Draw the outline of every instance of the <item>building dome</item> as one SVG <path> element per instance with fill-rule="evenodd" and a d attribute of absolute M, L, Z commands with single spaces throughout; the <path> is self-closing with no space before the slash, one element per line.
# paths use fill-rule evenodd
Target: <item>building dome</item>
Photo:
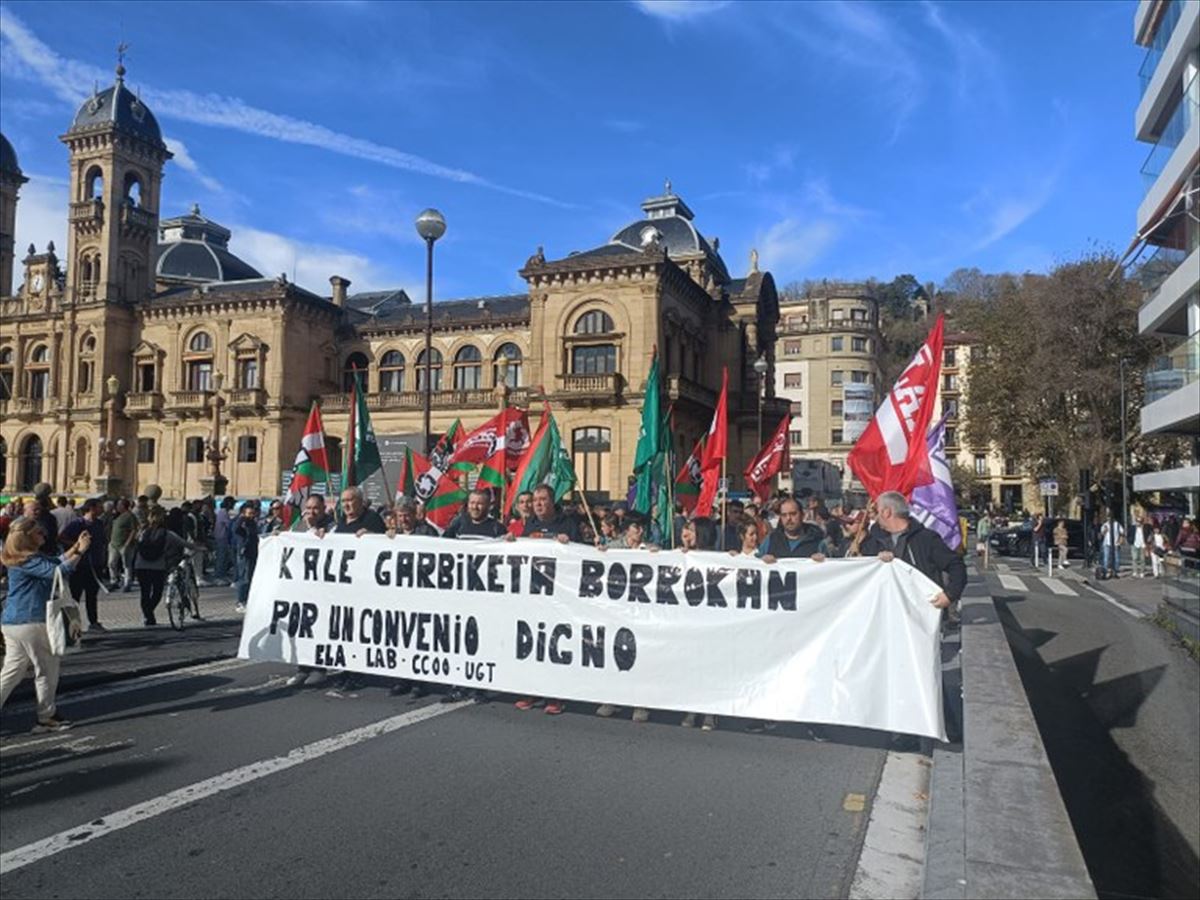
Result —
<path fill-rule="evenodd" d="M 694 214 L 681 197 L 672 193 L 669 182 L 663 195 L 645 200 L 641 205 L 646 217 L 622 227 L 610 240 L 609 244 L 641 250 L 655 243 L 665 249 L 671 258 L 706 256 L 718 271 L 728 278 L 727 269 L 717 250 L 698 230 L 693 223 Z"/>
<path fill-rule="evenodd" d="M 184 216 L 165 220 L 160 223 L 160 240 L 155 270 L 156 280 L 167 283 L 192 284 L 248 280 L 262 278 L 261 273 L 229 251 L 227 245 L 232 232 L 217 223 L 201 215 L 199 207 L 195 204 L 190 213 Z"/>
<path fill-rule="evenodd" d="M 160 128 L 153 114 L 137 95 L 126 87 L 123 79 L 124 67 L 118 64 L 116 81 L 113 86 L 94 93 L 79 108 L 68 134 L 101 126 L 113 127 L 165 149 Z"/>
<path fill-rule="evenodd" d="M 10 142 L 0 133 L 0 173 L 20 176 L 22 174 L 18 164 L 16 153 Z"/>

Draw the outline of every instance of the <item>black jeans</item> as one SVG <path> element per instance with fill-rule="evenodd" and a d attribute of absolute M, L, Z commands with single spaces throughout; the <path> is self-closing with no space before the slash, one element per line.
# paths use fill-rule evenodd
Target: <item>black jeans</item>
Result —
<path fill-rule="evenodd" d="M 86 612 L 89 625 L 99 625 L 97 603 L 99 587 L 98 578 L 92 564 L 91 560 L 85 558 L 79 562 L 78 566 L 71 574 L 69 578 L 69 588 L 73 599 L 78 603 L 82 593 L 84 595 Z"/>
<path fill-rule="evenodd" d="M 154 612 L 162 597 L 167 574 L 165 570 L 154 570 L 138 569 L 136 573 L 141 595 L 141 607 L 144 619 L 150 622 L 154 622 Z"/>

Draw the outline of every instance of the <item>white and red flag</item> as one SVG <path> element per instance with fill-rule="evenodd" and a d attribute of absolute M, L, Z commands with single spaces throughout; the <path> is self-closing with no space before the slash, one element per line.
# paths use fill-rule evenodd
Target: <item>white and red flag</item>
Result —
<path fill-rule="evenodd" d="M 746 468 L 744 475 L 748 488 L 764 503 L 770 495 L 771 481 L 778 473 L 787 469 L 790 457 L 788 440 L 789 436 L 791 416 L 784 416 L 772 438 L 768 441 Z"/>
<path fill-rule="evenodd" d="M 728 370 L 726 366 L 723 370 L 722 388 L 701 456 L 702 485 L 695 512 L 696 517 L 710 516 L 719 485 L 723 466 L 727 453 L 727 414 Z"/>
<path fill-rule="evenodd" d="M 883 400 L 874 417 L 849 454 L 847 462 L 873 499 L 885 491 L 898 491 L 908 497 L 919 482 L 930 479 L 926 434 L 933 414 L 942 359 L 944 316 L 939 316 L 929 336 Z"/>

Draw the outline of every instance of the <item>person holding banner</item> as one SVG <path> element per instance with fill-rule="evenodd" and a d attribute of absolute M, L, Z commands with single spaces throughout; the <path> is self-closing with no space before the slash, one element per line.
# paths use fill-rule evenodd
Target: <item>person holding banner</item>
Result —
<path fill-rule="evenodd" d="M 800 505 L 795 499 L 787 498 L 779 506 L 779 524 L 759 547 L 758 553 L 764 562 L 772 563 L 781 558 L 811 558 L 817 561 L 825 560 L 827 547 L 825 530 L 815 524 L 803 521 Z"/>
<path fill-rule="evenodd" d="M 350 533 L 360 537 L 367 533 L 386 534 L 386 528 L 378 513 L 366 507 L 365 499 L 361 487 L 351 486 L 344 489 L 341 494 L 343 517 L 333 530 L 336 533 Z"/>
<path fill-rule="evenodd" d="M 437 537 L 437 532 L 428 524 L 417 519 L 417 503 L 410 497 L 401 497 L 397 501 L 392 511 L 392 521 L 395 527 L 389 527 L 386 533 L 391 537 L 398 535 L 427 536 Z"/>
<path fill-rule="evenodd" d="M 299 526 L 296 530 L 322 537 L 333 524 L 332 518 L 327 514 L 323 495 L 311 494 L 305 499 Z M 299 687 L 311 682 L 314 687 L 324 682 L 326 676 L 324 670 L 314 666 L 298 665 L 296 673 L 286 681 L 288 687 Z"/>
<path fill-rule="evenodd" d="M 507 532 L 515 537 L 522 535 L 526 524 L 533 515 L 532 509 L 533 497 L 532 491 L 521 491 L 514 500 L 512 517 L 507 526 Z"/>
<path fill-rule="evenodd" d="M 478 486 L 469 493 L 466 506 L 467 516 L 457 518 L 447 528 L 442 536 L 449 539 L 470 538 L 498 538 L 507 535 L 507 530 L 503 525 L 489 514 L 491 503 L 490 492 Z"/>
<path fill-rule="evenodd" d="M 967 583 L 966 567 L 961 557 L 947 546 L 941 537 L 911 517 L 908 504 L 902 493 L 889 491 L 881 494 L 876 501 L 878 519 L 861 546 L 862 556 L 877 556 L 882 562 L 889 562 L 898 557 L 913 566 L 936 583 L 945 588 L 929 601 L 935 608 L 946 609 L 959 600 Z"/>

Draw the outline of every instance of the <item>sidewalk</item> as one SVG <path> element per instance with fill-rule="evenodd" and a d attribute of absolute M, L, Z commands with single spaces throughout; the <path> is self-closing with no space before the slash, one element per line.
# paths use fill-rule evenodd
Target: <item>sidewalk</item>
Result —
<path fill-rule="evenodd" d="M 1099 580 L 1095 578 L 1095 565 L 1086 568 L 1082 560 L 1076 559 L 1065 569 L 1054 563 L 1053 577 L 1083 585 L 1136 610 L 1146 617 L 1153 618 L 1158 614 L 1163 598 L 1164 581 L 1152 577 L 1135 578 L 1127 561 L 1123 559 L 1119 578 Z M 992 555 L 990 571 L 996 571 L 996 563 L 1004 563 L 1012 567 L 1014 572 L 1033 571 L 1032 562 L 1027 558 Z M 1046 576 L 1047 568 L 1044 559 L 1036 572 Z"/>
<path fill-rule="evenodd" d="M 98 599 L 98 613 L 100 621 L 107 629 L 114 631 L 145 628 L 140 606 L 140 593 L 136 586 L 131 592 L 114 591 L 106 594 L 102 589 Z M 236 589 L 232 587 L 201 587 L 199 595 L 200 615 L 205 622 L 241 621 L 242 614 L 235 612 Z M 171 629 L 164 602 L 160 602 L 155 614 L 159 628 Z"/>

